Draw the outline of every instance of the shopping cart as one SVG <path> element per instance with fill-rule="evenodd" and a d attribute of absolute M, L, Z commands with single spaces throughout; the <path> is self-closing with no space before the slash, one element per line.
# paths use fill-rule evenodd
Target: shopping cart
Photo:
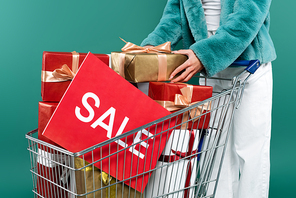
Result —
<path fill-rule="evenodd" d="M 242 97 L 245 84 L 251 74 L 253 74 L 260 65 L 259 61 L 236 61 L 232 65 L 241 66 L 247 66 L 241 74 L 230 79 L 219 79 L 233 82 L 232 88 L 218 93 L 214 93 L 212 97 L 180 110 L 160 119 L 96 145 L 76 153 L 71 152 L 59 147 L 37 139 L 38 128 L 26 134 L 28 141 L 28 150 L 30 154 L 31 168 L 33 183 L 33 192 L 35 197 L 56 198 L 66 198 L 83 197 L 87 198 L 110 197 L 131 197 L 135 198 L 146 197 L 171 197 L 190 198 L 215 197 L 218 180 L 231 124 L 235 110 L 238 106 Z M 123 180 L 118 180 L 100 169 L 99 163 L 110 163 L 109 159 L 113 158 L 129 150 L 140 149 L 146 145 L 149 140 L 156 139 L 157 136 L 166 136 L 167 145 L 161 153 L 152 154 L 160 156 L 155 167 L 149 167 L 137 175 L 125 175 Z M 124 142 L 128 137 L 135 136 L 140 133 L 146 137 L 136 143 L 125 148 L 118 146 L 115 152 L 96 160 L 85 161 L 86 157 L 97 155 L 101 148 L 111 147 L 111 143 L 118 141 Z M 142 192 L 137 191 L 129 186 L 129 182 L 136 180 L 149 174 L 149 179 L 147 184 Z M 158 134 L 151 135 L 150 131 L 162 126 L 166 122 L 175 122 L 174 126 L 162 130 Z M 124 164 L 125 168 L 138 169 L 128 164 Z"/>

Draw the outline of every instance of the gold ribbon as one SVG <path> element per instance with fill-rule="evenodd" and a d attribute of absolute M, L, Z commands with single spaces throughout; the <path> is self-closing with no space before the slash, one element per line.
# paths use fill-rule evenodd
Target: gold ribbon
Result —
<path fill-rule="evenodd" d="M 175 94 L 175 98 L 174 101 L 165 101 L 155 100 L 155 101 L 169 111 L 176 111 L 193 105 L 201 101 L 192 102 L 193 89 L 193 85 L 187 85 L 187 86 L 180 89 L 181 93 L 182 94 Z M 211 104 L 212 103 L 208 102 L 204 104 L 188 111 L 183 114 L 183 122 L 189 120 L 189 116 L 194 119 L 193 120 L 194 122 L 201 118 L 197 116 L 202 115 L 202 110 L 208 110 L 211 108 Z M 184 129 L 186 124 L 187 123 L 183 124 L 182 124 L 181 128 Z"/>
<path fill-rule="evenodd" d="M 89 163 L 85 161 L 79 157 L 76 157 L 75 160 L 75 168 L 80 169 L 78 168 L 83 168 L 83 169 L 79 170 L 82 171 L 90 172 L 94 171 L 99 172 L 99 176 L 101 179 L 102 183 L 106 186 L 108 186 L 116 182 L 115 178 L 114 178 L 107 173 L 103 171 L 102 171 L 96 167 L 92 165 L 91 166 L 87 166 Z M 116 185 L 114 185 L 107 188 L 106 189 L 106 198 L 115 198 L 116 196 Z M 110 197 L 109 195 L 110 192 Z M 84 168 L 83 167 L 86 167 Z"/>
<path fill-rule="evenodd" d="M 112 178 L 109 174 L 103 171 L 101 171 L 96 167 L 92 165 L 90 166 L 86 166 L 90 164 L 88 162 L 84 160 L 79 157 L 76 157 L 75 160 L 75 168 L 79 169 L 79 168 L 83 168 L 81 171 L 92 171 L 92 170 L 96 171 L 100 171 L 101 173 L 102 182 L 106 185 L 108 185 L 110 181 L 111 183 Z M 84 168 L 83 167 L 86 167 Z"/>
<path fill-rule="evenodd" d="M 123 52 L 136 53 L 156 53 L 160 52 L 165 53 L 171 53 L 171 42 L 167 42 L 160 45 L 154 47 L 154 46 L 147 48 L 149 47 L 144 47 L 138 46 L 130 42 L 127 42 L 121 38 L 119 38 L 127 44 L 121 49 Z"/>
<path fill-rule="evenodd" d="M 59 69 L 55 69 L 53 72 L 47 71 L 42 71 L 41 76 L 41 81 L 44 82 L 61 82 L 71 80 L 73 79 L 78 70 L 79 64 L 79 53 L 78 53 L 75 51 L 72 52 L 72 70 L 65 64 L 60 68 Z"/>
<path fill-rule="evenodd" d="M 138 46 L 130 42 L 127 42 L 121 38 L 120 39 L 126 43 L 124 47 L 121 49 L 123 53 L 120 54 L 119 69 L 119 75 L 120 75 L 124 78 L 125 78 L 124 69 L 125 57 L 125 53 L 156 53 L 158 57 L 159 66 L 157 67 L 159 68 L 158 75 L 158 81 L 166 81 L 167 63 L 167 56 L 164 54 L 160 54 L 163 53 L 171 53 L 171 42 L 167 42 L 157 46 L 149 47 L 144 47 Z"/>

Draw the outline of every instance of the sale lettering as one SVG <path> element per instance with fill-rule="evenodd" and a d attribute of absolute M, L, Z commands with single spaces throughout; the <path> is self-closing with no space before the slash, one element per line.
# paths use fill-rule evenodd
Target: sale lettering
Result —
<path fill-rule="evenodd" d="M 77 106 L 75 108 L 75 114 L 78 119 L 83 122 L 87 123 L 92 122 L 95 116 L 95 111 L 92 107 L 88 102 L 89 97 L 90 98 L 94 100 L 94 106 L 98 109 L 100 105 L 100 100 L 98 96 L 92 92 L 88 92 L 83 95 L 83 96 L 81 101 L 83 106 L 87 111 L 88 112 L 88 116 L 83 116 L 81 113 L 81 108 Z M 106 137 L 110 139 L 112 138 L 114 122 L 115 122 L 116 109 L 114 107 L 110 107 L 106 112 L 101 115 L 98 119 L 93 122 L 90 126 L 91 127 L 95 129 L 99 126 L 107 131 L 107 133 Z M 136 135 L 132 145 L 129 149 L 130 152 L 139 157 L 143 159 L 145 155 L 138 150 L 137 150 L 135 145 L 139 143 L 140 147 L 144 147 L 147 149 L 149 146 L 149 144 L 142 140 L 141 141 L 142 134 L 146 135 L 147 137 L 151 137 L 152 140 L 153 138 L 153 134 L 144 129 L 144 130 L 139 131 Z M 115 136 L 114 137 L 121 135 L 125 128 L 129 120 L 129 118 L 125 116 Z M 121 146 L 125 148 L 129 146 L 124 142 L 121 140 L 116 140 L 115 142 Z M 108 124 L 102 121 L 109 117 L 109 121 Z"/>

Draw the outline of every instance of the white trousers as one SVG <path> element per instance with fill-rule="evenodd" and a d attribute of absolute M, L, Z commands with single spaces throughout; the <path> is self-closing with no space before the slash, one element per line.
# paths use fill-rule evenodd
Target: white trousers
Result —
<path fill-rule="evenodd" d="M 270 162 L 270 147 L 271 125 L 272 91 L 272 67 L 270 62 L 262 65 L 248 80 L 246 84 L 241 104 L 235 112 L 234 118 L 231 126 L 229 139 L 226 149 L 216 194 L 215 198 L 267 198 L 269 190 Z M 216 80 L 208 80 L 206 84 L 212 86 L 215 91 L 231 88 L 231 82 Z M 236 68 L 230 67 L 214 76 L 217 77 L 230 78 L 240 73 L 244 69 L 240 67 Z M 200 84 L 204 83 L 202 79 Z"/>

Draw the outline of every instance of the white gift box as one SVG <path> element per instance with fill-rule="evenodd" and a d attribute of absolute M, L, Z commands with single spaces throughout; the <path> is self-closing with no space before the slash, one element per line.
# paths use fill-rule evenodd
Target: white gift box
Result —
<path fill-rule="evenodd" d="M 145 198 L 149 198 L 157 196 L 162 195 L 166 196 L 170 198 L 184 197 L 184 189 L 187 176 L 186 177 L 187 167 L 189 160 L 181 160 L 176 162 L 171 163 L 163 162 L 158 162 L 156 166 L 156 170 L 153 172 L 145 189 L 144 194 Z M 173 193 L 171 192 L 175 192 L 175 193 L 168 195 L 168 193 Z"/>
<path fill-rule="evenodd" d="M 151 176 L 145 189 L 144 194 L 145 198 L 149 198 L 159 196 L 161 195 L 165 197 L 172 198 L 184 198 L 184 193 L 190 193 L 185 197 L 189 198 L 194 197 L 194 187 L 191 186 L 196 182 L 197 172 L 197 155 L 190 157 L 190 155 L 195 152 L 190 152 L 190 151 L 197 151 L 198 146 L 199 142 L 199 130 L 192 130 L 194 137 L 191 133 L 191 131 L 187 130 L 179 129 L 181 130 L 174 130 L 171 135 L 162 153 L 162 156 L 159 160 Z M 191 173 L 187 174 L 190 168 Z M 189 149 L 190 145 L 192 148 Z"/>

